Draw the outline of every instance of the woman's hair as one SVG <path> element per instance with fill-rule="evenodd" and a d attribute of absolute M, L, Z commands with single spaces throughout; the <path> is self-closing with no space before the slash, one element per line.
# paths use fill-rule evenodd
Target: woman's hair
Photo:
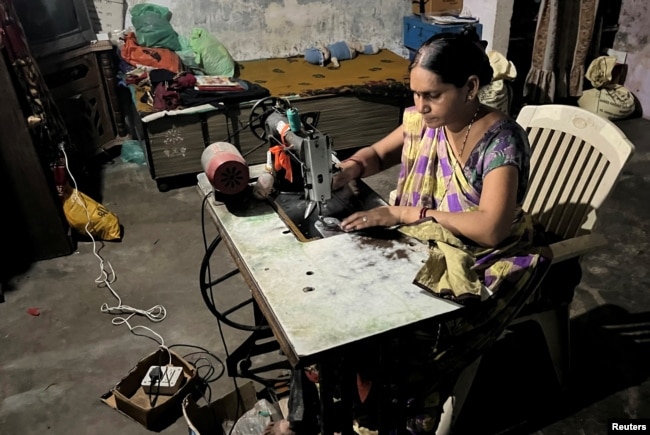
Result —
<path fill-rule="evenodd" d="M 480 40 L 474 28 L 466 28 L 460 33 L 441 33 L 434 35 L 422 44 L 416 53 L 414 58 L 409 67 L 409 71 L 418 66 L 423 68 L 440 76 L 443 82 L 455 85 L 457 87 L 462 87 L 471 75 L 475 75 L 479 78 L 480 86 L 488 85 L 492 81 L 493 71 L 485 51 L 484 41 Z"/>

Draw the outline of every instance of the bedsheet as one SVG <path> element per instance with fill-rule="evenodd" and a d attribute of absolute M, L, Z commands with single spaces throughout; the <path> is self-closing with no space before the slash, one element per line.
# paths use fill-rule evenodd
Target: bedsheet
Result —
<path fill-rule="evenodd" d="M 379 96 L 401 97 L 409 94 L 408 81 L 408 60 L 389 50 L 384 49 L 373 55 L 359 55 L 354 59 L 341 61 L 338 69 L 311 64 L 305 61 L 303 56 L 245 61 L 240 62 L 240 78 L 256 83 L 268 89 L 273 97 L 302 97 L 339 94 L 349 94 L 353 95 L 368 94 Z"/>

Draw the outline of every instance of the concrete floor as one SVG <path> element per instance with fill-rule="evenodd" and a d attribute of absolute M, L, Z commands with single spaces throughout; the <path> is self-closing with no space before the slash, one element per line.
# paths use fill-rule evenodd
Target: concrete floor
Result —
<path fill-rule="evenodd" d="M 111 323 L 119 317 L 101 312 L 101 304 L 116 305 L 117 300 L 110 290 L 95 283 L 100 273 L 100 258 L 114 269 L 117 279 L 111 286 L 126 305 L 145 310 L 158 304 L 164 305 L 168 317 L 156 324 L 139 315 L 130 319 L 131 326 L 140 325 L 152 328 L 168 346 L 186 344 L 204 347 L 224 361 L 226 353 L 217 322 L 203 302 L 199 288 L 199 269 L 204 253 L 203 230 L 208 244 L 217 233 L 211 220 L 203 221 L 199 194 L 193 185 L 160 193 L 146 166 L 121 163 L 119 157 L 102 165 L 101 202 L 118 217 L 125 230 L 122 242 L 96 243 L 80 240 L 73 255 L 37 262 L 4 285 L 5 299 L 0 308 L 0 434 L 144 434 L 150 431 L 102 403 L 99 398 L 128 373 L 139 360 L 158 348 L 150 333 Z M 464 426 L 472 434 L 606 434 L 607 418 L 650 418 L 650 314 L 648 230 L 650 219 L 650 120 L 638 119 L 618 123 L 638 148 L 621 180 L 599 216 L 600 231 L 609 238 L 609 247 L 583 259 L 583 279 L 572 306 L 572 375 L 567 391 L 556 389 L 547 357 L 538 341 L 515 335 L 499 343 L 486 357 L 463 415 Z M 248 296 L 248 289 L 239 275 L 217 288 L 217 299 L 226 305 Z M 212 258 L 212 275 L 217 276 L 235 267 L 223 249 Z M 392 187 L 395 173 L 370 178 L 369 184 L 384 196 Z M 211 383 L 213 400 L 233 388 L 233 380 L 225 375 Z M 231 352 L 247 334 L 224 325 L 222 333 Z M 187 434 L 187 426 L 182 417 L 162 432 L 168 434 Z M 251 313 L 244 310 L 235 318 L 248 323 Z M 193 352 L 193 348 L 173 347 L 181 356 Z M 40 309 L 40 317 L 26 313 L 32 307 Z M 217 374 L 221 371 L 218 360 L 213 361 Z"/>

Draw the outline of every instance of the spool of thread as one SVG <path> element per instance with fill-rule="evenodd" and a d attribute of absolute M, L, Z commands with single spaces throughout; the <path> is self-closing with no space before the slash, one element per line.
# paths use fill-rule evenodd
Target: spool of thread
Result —
<path fill-rule="evenodd" d="M 227 195 L 234 195 L 240 193 L 248 186 L 249 178 L 249 170 L 245 160 L 235 146 L 226 142 L 215 142 L 207 147 L 203 152 L 201 158 L 202 166 L 209 181 L 216 190 Z"/>
<path fill-rule="evenodd" d="M 287 120 L 288 118 L 290 128 L 292 132 L 299 132 L 301 129 L 301 123 L 299 114 L 297 110 L 293 108 L 289 108 L 286 112 Z"/>
<path fill-rule="evenodd" d="M 272 155 L 271 151 L 267 151 L 266 154 L 266 160 L 265 169 L 267 172 L 272 174 L 273 172 L 273 162 Z"/>

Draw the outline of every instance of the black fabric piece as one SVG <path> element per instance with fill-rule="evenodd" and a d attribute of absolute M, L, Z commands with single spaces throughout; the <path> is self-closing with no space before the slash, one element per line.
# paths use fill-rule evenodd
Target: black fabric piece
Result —
<path fill-rule="evenodd" d="M 212 91 L 202 91 L 194 89 L 186 89 L 180 92 L 181 102 L 182 106 L 189 107 L 206 104 L 210 104 L 216 107 L 220 106 L 221 104 L 238 103 L 261 99 L 271 96 L 269 90 L 257 84 L 243 80 L 239 80 L 245 83 L 249 89 L 242 91 L 226 91 L 222 92 Z"/>
<path fill-rule="evenodd" d="M 149 77 L 152 87 L 155 88 L 158 83 L 165 82 L 171 83 L 176 75 L 176 74 L 171 71 L 164 69 L 155 69 L 149 72 Z"/>
<path fill-rule="evenodd" d="M 292 373 L 288 403 L 289 414 L 287 418 L 290 424 L 291 429 L 298 434 L 305 435 L 318 434 L 320 431 L 320 423 L 318 418 L 320 406 L 320 400 L 318 391 L 316 385 L 307 378 L 302 368 L 293 369 Z"/>

